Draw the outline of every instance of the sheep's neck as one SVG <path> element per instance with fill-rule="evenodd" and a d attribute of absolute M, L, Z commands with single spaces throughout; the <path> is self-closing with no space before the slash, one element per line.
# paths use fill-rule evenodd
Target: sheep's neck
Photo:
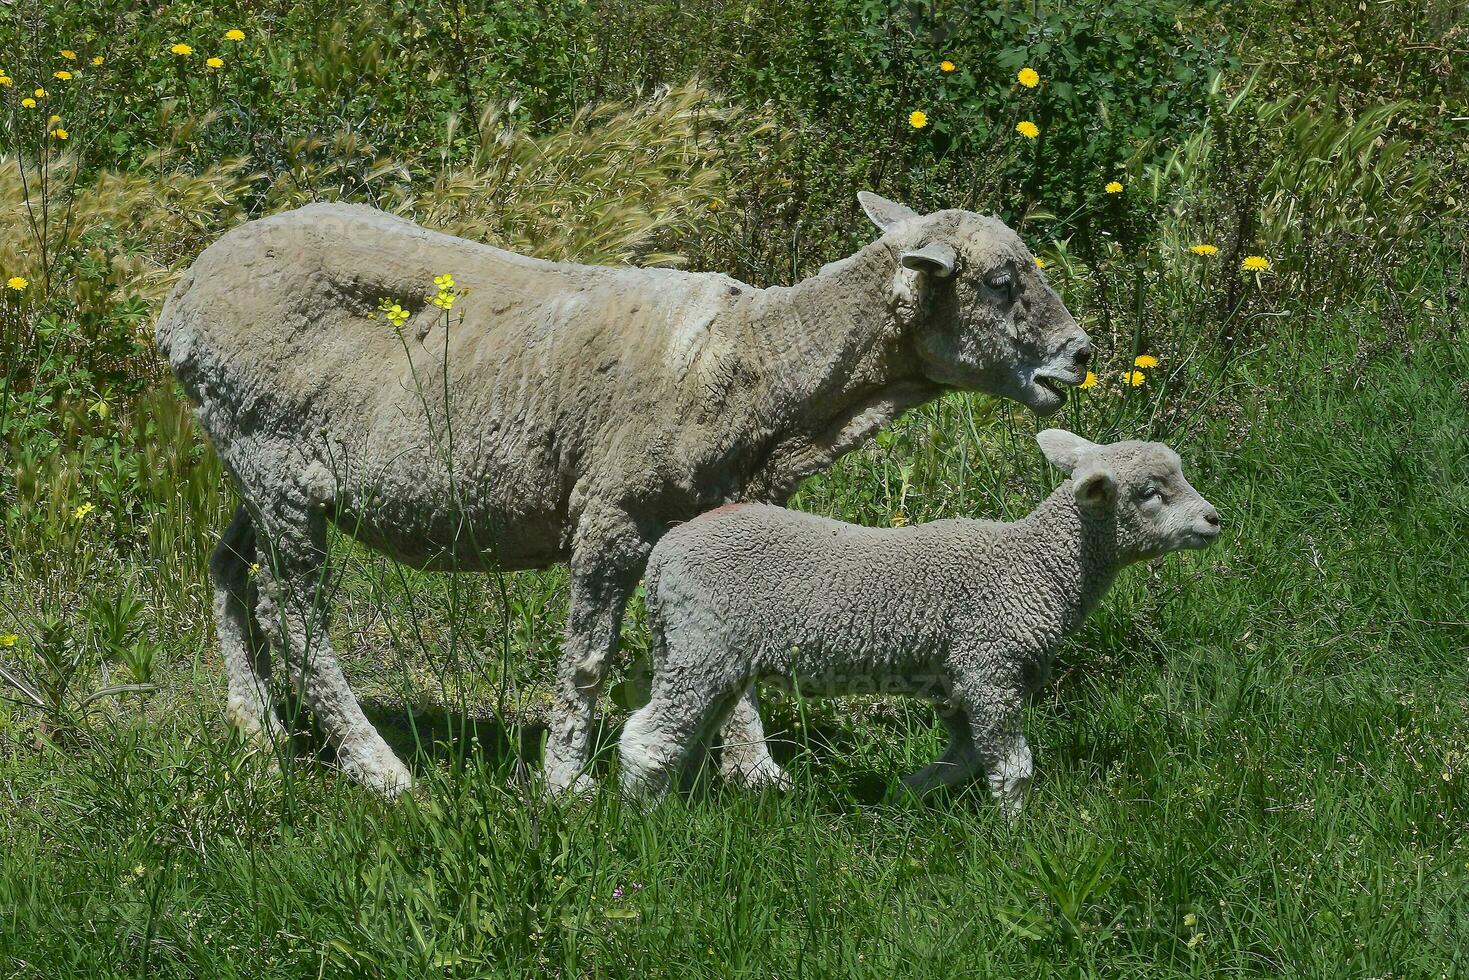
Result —
<path fill-rule="evenodd" d="M 751 496 L 783 500 L 803 478 L 822 470 L 906 410 L 936 397 L 943 388 L 923 378 L 913 357 L 907 352 L 887 297 L 895 269 L 892 250 L 881 239 L 792 287 L 763 290 L 761 312 L 750 319 L 749 352 L 764 383 L 761 428 L 774 434 L 767 458 L 751 483 Z"/>
<path fill-rule="evenodd" d="M 1036 600 L 1055 615 L 1055 640 L 1076 629 L 1101 601 L 1124 563 L 1112 523 L 1083 514 L 1073 495 L 1072 482 L 1067 480 L 1027 517 L 1013 526 L 1013 535 L 1019 545 L 1020 559 L 1039 571 Z"/>

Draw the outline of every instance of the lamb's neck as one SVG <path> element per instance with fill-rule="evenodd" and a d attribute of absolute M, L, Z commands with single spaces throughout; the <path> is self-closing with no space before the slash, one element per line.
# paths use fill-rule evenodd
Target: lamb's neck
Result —
<path fill-rule="evenodd" d="M 1010 527 L 1010 535 L 1016 544 L 1015 557 L 1031 569 L 1034 592 L 1032 600 L 1053 613 L 1060 636 L 1073 631 L 1098 605 L 1124 563 L 1111 522 L 1084 515 L 1074 497 L 1072 483 L 1068 479 L 1028 516 Z"/>

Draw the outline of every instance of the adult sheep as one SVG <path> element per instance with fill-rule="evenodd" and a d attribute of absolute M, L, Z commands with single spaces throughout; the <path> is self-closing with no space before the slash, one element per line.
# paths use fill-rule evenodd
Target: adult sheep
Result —
<path fill-rule="evenodd" d="M 389 794 L 410 785 L 410 774 L 363 714 L 332 652 L 325 630 L 327 521 L 408 565 L 441 570 L 523 569 L 570 562 L 570 605 L 546 751 L 545 779 L 552 791 L 584 786 L 596 697 L 616 647 L 621 617 L 652 546 L 670 525 L 734 500 L 782 503 L 802 479 L 823 469 L 897 415 L 954 387 L 992 392 L 1050 414 L 1064 401 L 1062 387 L 1083 380 L 1089 340 L 1047 284 L 1021 238 L 997 219 L 955 209 L 921 215 L 866 192 L 858 198 L 882 234 L 877 241 L 792 287 L 754 288 L 722 274 L 548 263 L 431 231 L 367 206 L 318 204 L 244 224 L 206 249 L 169 294 L 156 337 L 243 500 L 210 560 L 217 624 L 228 680 L 228 713 L 246 733 L 279 735 L 268 692 L 271 646 L 276 647 L 347 774 Z M 729 722 L 726 768 L 753 781 L 780 777 L 766 753 L 752 691 Z M 433 276 L 451 272 L 461 293 L 450 317 L 428 302 Z M 412 315 L 396 329 L 375 314 L 383 297 L 398 301 Z"/>

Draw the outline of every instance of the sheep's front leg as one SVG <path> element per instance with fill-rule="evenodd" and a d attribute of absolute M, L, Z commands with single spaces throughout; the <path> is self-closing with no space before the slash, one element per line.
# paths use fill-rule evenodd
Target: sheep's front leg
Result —
<path fill-rule="evenodd" d="M 746 689 L 734 707 L 721 732 L 720 772 L 725 778 L 738 785 L 753 789 L 768 787 L 786 790 L 791 784 L 790 776 L 772 759 L 759 711 L 757 687 L 752 683 Z"/>
<path fill-rule="evenodd" d="M 275 714 L 269 687 L 271 669 L 269 651 L 265 638 L 255 618 L 256 599 L 251 567 L 257 560 L 254 526 L 246 507 L 242 503 L 212 553 L 209 563 L 210 579 L 215 591 L 214 608 L 217 634 L 228 681 L 227 718 L 246 737 L 272 743 L 284 734 Z"/>
<path fill-rule="evenodd" d="M 954 695 L 966 714 L 976 756 L 986 772 L 991 791 L 1008 819 L 1018 816 L 1033 776 L 1033 764 L 1031 752 L 1023 734 L 1023 691 L 1016 687 L 990 684 L 956 683 Z"/>
<path fill-rule="evenodd" d="M 274 647 L 281 651 L 292 680 L 337 753 L 339 763 L 348 776 L 390 797 L 410 787 L 412 775 L 364 715 L 332 651 L 327 632 L 326 530 L 324 513 L 281 503 L 263 509 L 257 524 L 257 544 L 261 547 L 262 567 L 259 576 L 258 622 Z"/>
<path fill-rule="evenodd" d="M 955 786 L 972 780 L 983 768 L 983 763 L 974 748 L 966 714 L 959 707 L 951 705 L 939 715 L 949 735 L 949 743 L 939 760 L 904 778 L 901 783 L 912 792 L 921 795 L 943 787 Z"/>
<path fill-rule="evenodd" d="M 623 519 L 584 515 L 578 527 L 571 563 L 570 603 L 563 649 L 558 665 L 550 730 L 546 744 L 544 774 L 547 789 L 553 793 L 590 791 L 592 783 L 588 770 L 597 699 L 617 648 L 621 619 L 650 546 Z"/>

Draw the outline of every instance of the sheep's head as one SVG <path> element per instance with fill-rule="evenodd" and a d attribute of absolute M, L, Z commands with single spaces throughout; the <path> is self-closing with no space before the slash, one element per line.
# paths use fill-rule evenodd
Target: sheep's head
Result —
<path fill-rule="evenodd" d="M 1037 440 L 1047 460 L 1071 475 L 1071 490 L 1082 512 L 1112 528 L 1122 558 L 1127 561 L 1156 557 L 1176 550 L 1205 548 L 1220 535 L 1220 514 L 1183 476 L 1180 457 L 1162 443 L 1135 441 L 1098 445 L 1062 429 L 1048 429 L 1037 434 Z"/>
<path fill-rule="evenodd" d="M 1043 277 L 1032 254 L 1015 232 L 997 219 L 962 210 L 947 210 L 924 215 L 874 194 L 860 192 L 857 198 L 898 259 L 888 301 L 902 328 L 908 333 L 927 378 L 942 385 L 984 391 L 1019 401 L 1042 415 L 1051 414 L 1064 403 L 1065 387 L 1083 382 L 1091 352 L 1089 340 Z"/>

